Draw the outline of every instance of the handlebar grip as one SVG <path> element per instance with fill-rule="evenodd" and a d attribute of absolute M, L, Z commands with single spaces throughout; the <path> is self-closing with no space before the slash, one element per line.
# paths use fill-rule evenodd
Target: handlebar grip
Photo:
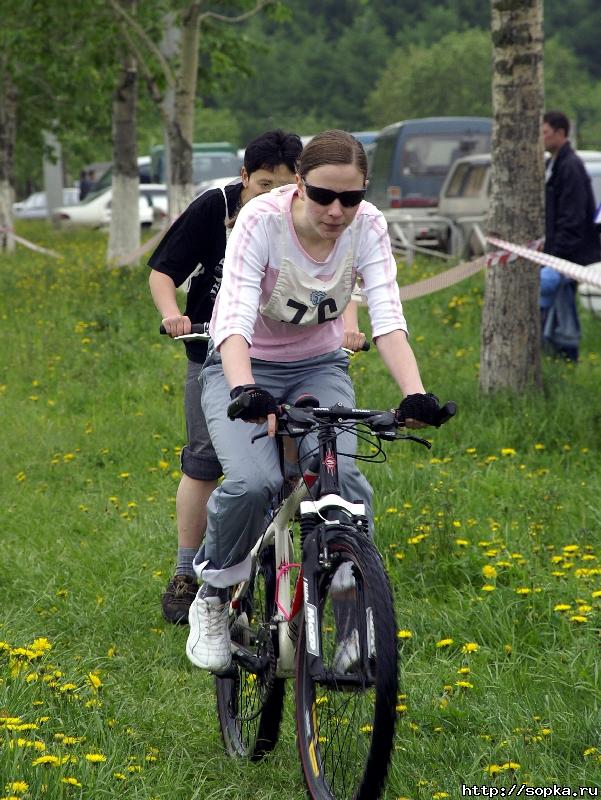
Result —
<path fill-rule="evenodd" d="M 251 401 L 249 395 L 245 392 L 243 392 L 230 403 L 227 409 L 227 415 L 230 420 L 234 420 L 238 418 L 245 409 L 247 409 Z"/>
<path fill-rule="evenodd" d="M 440 409 L 439 416 L 438 426 L 443 424 L 453 417 L 456 413 L 457 409 L 457 404 L 453 401 L 449 401 Z"/>
<path fill-rule="evenodd" d="M 361 351 L 365 351 L 365 352 L 369 351 L 371 347 L 371 343 L 370 342 L 366 340 L 363 344 L 361 348 Z"/>
<path fill-rule="evenodd" d="M 191 326 L 191 333 L 195 333 L 199 334 L 208 335 L 209 333 L 209 322 L 203 322 L 201 323 L 193 323 Z M 166 336 L 167 332 L 163 324 L 162 323 L 159 328 L 159 333 Z"/>

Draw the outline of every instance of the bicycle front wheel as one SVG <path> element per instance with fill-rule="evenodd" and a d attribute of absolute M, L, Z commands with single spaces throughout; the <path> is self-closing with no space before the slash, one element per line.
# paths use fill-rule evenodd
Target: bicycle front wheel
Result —
<path fill-rule="evenodd" d="M 273 636 L 270 623 L 274 612 L 275 580 L 274 547 L 269 547 L 261 554 L 257 570 L 249 591 L 242 601 L 238 614 L 230 629 L 231 639 L 244 647 L 246 651 L 261 660 L 266 665 L 261 670 L 255 671 L 234 659 L 231 672 L 226 676 L 215 676 L 218 715 L 224 744 L 229 755 L 258 760 L 274 748 L 278 737 L 284 699 L 284 680 L 275 677 L 276 666 Z"/>
<path fill-rule="evenodd" d="M 296 710 L 297 740 L 305 782 L 311 800 L 375 800 L 380 796 L 387 774 L 394 741 L 398 684 L 396 626 L 392 598 L 387 576 L 377 549 L 361 532 L 350 533 L 340 530 L 328 544 L 332 567 L 322 572 L 318 579 L 319 650 L 324 669 L 317 672 L 307 651 L 307 634 L 314 648 L 315 630 L 307 631 L 307 619 L 303 624 L 297 651 Z"/>

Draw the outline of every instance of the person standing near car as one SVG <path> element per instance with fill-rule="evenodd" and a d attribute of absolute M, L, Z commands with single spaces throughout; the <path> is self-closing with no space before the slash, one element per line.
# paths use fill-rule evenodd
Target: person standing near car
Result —
<path fill-rule="evenodd" d="M 544 114 L 542 128 L 544 147 L 551 155 L 546 170 L 545 205 L 545 239 L 544 252 L 585 266 L 601 260 L 600 238 L 594 222 L 595 204 L 590 178 L 581 159 L 575 153 L 568 138 L 570 125 L 567 115 L 559 111 L 549 111 Z M 556 354 L 575 362 L 578 360 L 580 333 L 576 296 L 576 282 L 560 275 L 549 267 L 541 269 L 541 316 L 544 345 Z"/>

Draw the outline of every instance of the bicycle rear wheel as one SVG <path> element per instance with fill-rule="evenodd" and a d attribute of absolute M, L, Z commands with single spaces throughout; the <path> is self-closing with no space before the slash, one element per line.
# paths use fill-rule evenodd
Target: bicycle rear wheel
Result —
<path fill-rule="evenodd" d="M 269 547 L 262 554 L 250 590 L 241 602 L 238 615 L 230 629 L 231 638 L 268 665 L 258 672 L 252 671 L 234 658 L 231 671 L 227 676 L 215 676 L 218 717 L 225 746 L 229 755 L 258 760 L 273 749 L 277 741 L 282 713 L 284 697 L 284 680 L 275 678 L 276 663 L 273 638 L 269 623 L 274 612 L 275 580 L 274 547 Z"/>
<path fill-rule="evenodd" d="M 393 748 L 398 685 L 396 624 L 389 583 L 377 549 L 363 534 L 340 531 L 328 544 L 333 567 L 320 575 L 318 582 L 318 610 L 321 656 L 324 668 L 322 676 L 312 677 L 306 648 L 307 624 L 303 624 L 297 650 L 296 681 L 296 706 L 297 740 L 305 782 L 311 800 L 374 800 L 379 797 L 385 781 Z"/>

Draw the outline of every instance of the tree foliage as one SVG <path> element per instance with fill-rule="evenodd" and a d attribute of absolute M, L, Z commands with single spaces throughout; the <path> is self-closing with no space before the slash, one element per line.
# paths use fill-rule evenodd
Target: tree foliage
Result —
<path fill-rule="evenodd" d="M 433 46 L 411 46 L 407 49 L 399 48 L 394 52 L 367 102 L 367 109 L 370 117 L 378 127 L 406 118 L 449 115 L 480 115 L 489 116 L 491 112 L 490 88 L 491 82 L 491 49 L 490 36 L 483 31 L 474 29 L 461 33 L 449 33 Z"/>
<path fill-rule="evenodd" d="M 406 118 L 445 115 L 491 115 L 491 82 L 492 48 L 490 34 L 480 29 L 470 29 L 462 32 L 449 33 L 435 44 L 397 48 L 392 54 L 375 87 L 368 97 L 366 105 L 367 115 L 379 127 Z M 580 58 L 556 36 L 545 43 L 545 103 L 547 108 L 560 108 L 573 120 L 578 145 L 583 148 L 595 148 L 601 140 L 601 86 L 591 78 Z"/>

